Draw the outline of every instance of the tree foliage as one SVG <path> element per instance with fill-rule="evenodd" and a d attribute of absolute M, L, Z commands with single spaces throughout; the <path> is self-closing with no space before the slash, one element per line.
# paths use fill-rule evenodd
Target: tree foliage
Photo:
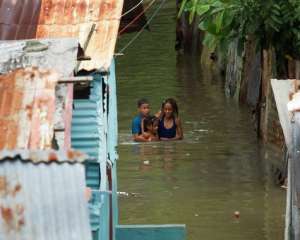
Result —
<path fill-rule="evenodd" d="M 277 51 L 284 55 L 287 54 L 299 59 L 300 55 L 300 0 L 183 0 L 179 12 L 179 16 L 184 11 L 188 12 L 190 23 L 197 15 L 199 18 L 199 28 L 206 32 L 204 43 L 211 49 L 215 49 L 216 47 L 227 48 L 228 44 L 234 39 L 238 39 L 240 49 L 242 49 L 246 40 L 249 36 L 253 36 L 256 41 L 258 47 L 268 48 L 271 44 Z"/>

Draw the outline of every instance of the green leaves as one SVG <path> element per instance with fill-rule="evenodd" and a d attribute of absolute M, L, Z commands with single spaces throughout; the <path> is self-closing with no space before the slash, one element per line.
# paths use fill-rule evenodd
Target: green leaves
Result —
<path fill-rule="evenodd" d="M 185 9 L 186 7 L 187 0 L 183 0 L 181 4 L 181 6 L 179 10 L 178 17 L 180 17 Z"/>
<path fill-rule="evenodd" d="M 197 15 L 201 16 L 208 12 L 210 9 L 210 5 L 206 4 L 198 4 L 196 8 Z"/>
<path fill-rule="evenodd" d="M 203 43 L 213 50 L 217 46 L 223 46 L 226 50 L 226 46 L 236 37 L 240 43 L 240 47 L 244 45 L 248 35 L 254 36 L 257 42 L 265 47 L 271 45 L 276 48 L 284 54 L 294 55 L 294 57 L 300 58 L 300 0 L 183 0 L 179 14 L 180 15 L 185 11 L 189 13 L 189 19 L 190 23 L 194 20 L 196 15 L 199 16 L 199 28 L 207 33 Z"/>

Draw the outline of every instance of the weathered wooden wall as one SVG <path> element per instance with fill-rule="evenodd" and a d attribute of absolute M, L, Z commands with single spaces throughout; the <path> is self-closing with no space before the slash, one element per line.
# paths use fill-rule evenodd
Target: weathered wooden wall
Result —
<path fill-rule="evenodd" d="M 282 131 L 279 120 L 275 102 L 273 94 L 271 90 L 270 80 L 276 76 L 276 59 L 274 50 L 272 48 L 261 50 L 257 49 L 254 41 L 250 38 L 245 45 L 243 54 L 239 56 L 237 49 L 237 41 L 232 42 L 229 47 L 227 56 L 225 82 L 225 92 L 227 96 L 235 98 L 236 100 L 249 106 L 249 112 L 251 113 L 253 121 L 253 127 L 257 132 L 258 136 L 266 143 L 269 142 L 281 146 L 285 145 Z M 296 63 L 293 72 L 296 77 Z M 298 70 L 298 75 L 300 75 Z"/>
<path fill-rule="evenodd" d="M 239 99 L 241 82 L 242 76 L 243 60 L 242 56 L 239 56 L 237 48 L 238 47 L 238 43 L 237 41 L 233 41 L 230 45 L 228 50 L 227 61 L 226 71 L 225 82 L 225 92 L 227 96 L 232 97 L 238 100 Z"/>
<path fill-rule="evenodd" d="M 260 93 L 261 75 L 261 51 L 257 50 L 254 40 L 251 38 L 245 43 L 245 49 L 244 53 L 243 62 L 242 76 L 239 97 L 240 102 L 248 104 L 251 108 L 251 110 L 256 111 L 257 106 L 259 102 Z"/>

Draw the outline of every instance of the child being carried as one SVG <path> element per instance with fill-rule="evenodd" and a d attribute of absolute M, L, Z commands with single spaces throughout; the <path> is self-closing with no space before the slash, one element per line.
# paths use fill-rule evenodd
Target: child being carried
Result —
<path fill-rule="evenodd" d="M 157 134 L 158 124 L 158 118 L 154 116 L 147 116 L 149 117 L 145 117 L 142 122 L 142 133 L 143 137 L 149 141 L 158 141 L 159 139 Z"/>

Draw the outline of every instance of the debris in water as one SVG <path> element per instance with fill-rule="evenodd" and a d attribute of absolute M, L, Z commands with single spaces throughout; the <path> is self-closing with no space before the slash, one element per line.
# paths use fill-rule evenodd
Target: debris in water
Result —
<path fill-rule="evenodd" d="M 192 131 L 196 132 L 208 132 L 210 130 L 206 129 L 196 129 Z"/>
<path fill-rule="evenodd" d="M 129 193 L 125 192 L 117 192 L 118 195 L 123 196 L 129 196 Z"/>
<path fill-rule="evenodd" d="M 129 194 L 134 197 L 137 197 L 141 194 L 137 193 L 133 193 L 135 192 Z"/>
<path fill-rule="evenodd" d="M 239 218 L 240 216 L 240 212 L 239 211 L 235 211 L 234 214 L 235 218 Z"/>
<path fill-rule="evenodd" d="M 145 160 L 143 163 L 146 165 L 149 165 L 150 163 L 150 161 L 149 160 Z"/>

